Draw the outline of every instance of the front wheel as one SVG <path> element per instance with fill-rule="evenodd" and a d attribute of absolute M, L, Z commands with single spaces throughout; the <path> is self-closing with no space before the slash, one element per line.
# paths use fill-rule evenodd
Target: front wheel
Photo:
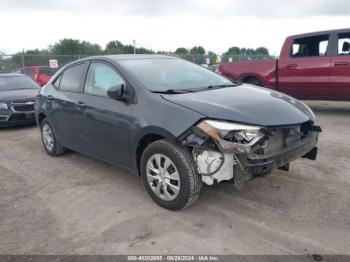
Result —
<path fill-rule="evenodd" d="M 166 140 L 161 140 L 153 143 L 148 146 L 143 153 L 141 159 L 141 172 L 144 184 L 145 187 L 152 199 L 159 205 L 167 209 L 174 210 L 179 210 L 188 206 L 195 202 L 199 195 L 202 185 L 201 179 L 197 172 L 196 168 L 190 155 L 185 148 L 180 147 L 171 143 Z"/>

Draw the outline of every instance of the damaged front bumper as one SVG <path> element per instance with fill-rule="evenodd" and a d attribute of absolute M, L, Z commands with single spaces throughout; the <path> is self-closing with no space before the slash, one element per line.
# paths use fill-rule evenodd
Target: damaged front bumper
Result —
<path fill-rule="evenodd" d="M 247 157 L 246 166 L 247 171 L 254 175 L 258 175 L 263 174 L 270 171 L 274 168 L 279 168 L 285 166 L 295 159 L 305 156 L 307 158 L 311 160 L 316 160 L 317 150 L 316 143 L 317 145 L 318 136 L 316 132 L 313 133 L 301 140 L 291 145 L 276 152 L 270 153 L 266 155 L 255 155 Z M 312 154 L 313 156 L 307 154 L 310 152 L 316 152 L 316 154 Z"/>
<path fill-rule="evenodd" d="M 262 131 L 248 142 L 241 144 L 237 141 L 230 141 L 225 137 L 210 130 L 205 126 L 200 123 L 180 137 L 179 141 L 182 145 L 191 147 L 194 160 L 197 166 L 198 172 L 202 177 L 202 181 L 206 184 L 211 185 L 226 180 L 232 180 L 237 188 L 242 188 L 245 182 L 255 177 L 270 174 L 273 168 L 289 169 L 289 163 L 297 158 L 304 157 L 315 161 L 317 154 L 317 148 L 318 134 L 322 129 L 312 124 L 314 123 L 305 123 L 301 125 L 297 125 L 285 127 L 275 127 L 261 128 Z"/>

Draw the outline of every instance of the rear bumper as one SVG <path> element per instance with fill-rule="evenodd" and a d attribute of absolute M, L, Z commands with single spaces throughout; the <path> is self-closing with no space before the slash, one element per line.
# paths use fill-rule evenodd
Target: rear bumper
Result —
<path fill-rule="evenodd" d="M 317 148 L 316 146 L 318 138 L 318 132 L 313 132 L 310 136 L 305 138 L 297 143 L 293 144 L 288 147 L 284 148 L 277 152 L 272 153 L 268 155 L 256 156 L 248 156 L 246 166 L 248 172 L 254 175 L 259 175 L 263 174 L 270 173 L 272 169 L 277 167 L 281 167 L 285 165 L 298 158 L 303 157 L 313 160 L 315 160 L 317 155 Z"/>

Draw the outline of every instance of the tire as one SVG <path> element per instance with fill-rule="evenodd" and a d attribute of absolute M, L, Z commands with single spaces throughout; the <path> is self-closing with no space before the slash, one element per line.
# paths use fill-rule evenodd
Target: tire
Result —
<path fill-rule="evenodd" d="M 51 156 L 58 156 L 63 154 L 67 152 L 66 148 L 61 145 L 57 140 L 53 130 L 50 124 L 47 120 L 48 119 L 43 119 L 43 120 L 40 127 L 41 133 L 41 137 L 44 148 L 47 153 Z M 51 138 L 53 140 L 48 141 L 48 137 L 46 136 L 50 136 L 50 140 Z"/>
<path fill-rule="evenodd" d="M 262 83 L 261 82 L 258 78 L 252 77 L 248 78 L 247 78 L 242 81 L 243 82 L 249 84 L 255 85 L 258 86 L 263 87 Z"/>
<path fill-rule="evenodd" d="M 141 158 L 141 174 L 144 185 L 151 198 L 161 207 L 171 210 L 180 210 L 194 203 L 198 198 L 202 186 L 203 185 L 192 158 L 187 150 L 183 148 L 173 144 L 166 140 L 159 140 L 149 145 L 144 151 Z M 161 163 L 159 168 L 157 163 Z M 164 186 L 166 187 L 166 191 L 164 191 Z M 166 165 L 168 168 L 164 169 Z"/>

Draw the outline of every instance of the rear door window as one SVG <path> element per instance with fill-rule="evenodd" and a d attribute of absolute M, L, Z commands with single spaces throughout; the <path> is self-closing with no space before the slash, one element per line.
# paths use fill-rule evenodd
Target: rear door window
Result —
<path fill-rule="evenodd" d="M 291 57 L 320 57 L 328 55 L 329 39 L 329 35 L 317 35 L 319 36 L 306 37 L 302 38 L 298 38 L 294 40 L 291 52 Z"/>
<path fill-rule="evenodd" d="M 348 33 L 344 33 L 338 34 L 338 55 L 350 55 L 350 32 Z"/>
<path fill-rule="evenodd" d="M 85 69 L 85 62 L 81 64 L 75 65 L 70 67 L 64 71 L 59 84 L 59 88 L 61 91 L 76 92 L 80 92 L 81 90 L 81 84 L 83 76 Z"/>

